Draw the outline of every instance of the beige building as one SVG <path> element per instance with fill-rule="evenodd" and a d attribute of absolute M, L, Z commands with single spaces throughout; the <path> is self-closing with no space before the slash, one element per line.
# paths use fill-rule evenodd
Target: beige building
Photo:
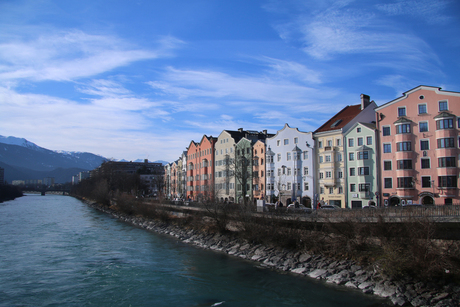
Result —
<path fill-rule="evenodd" d="M 370 101 L 370 97 L 363 94 L 361 96 L 361 104 L 349 106 L 347 106 L 329 120 L 314 132 L 313 136 L 315 140 L 316 156 L 317 195 L 316 200 L 332 205 L 335 205 L 343 208 L 347 207 L 346 198 L 346 194 L 347 184 L 345 175 L 347 159 L 344 154 L 344 135 L 356 122 L 369 123 L 375 122 L 375 112 L 374 110 L 377 106 L 374 101 Z"/>

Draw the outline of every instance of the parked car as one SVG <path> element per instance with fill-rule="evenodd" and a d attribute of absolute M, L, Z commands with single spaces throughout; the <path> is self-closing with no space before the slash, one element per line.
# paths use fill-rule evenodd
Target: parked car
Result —
<path fill-rule="evenodd" d="M 328 210 L 335 210 L 342 209 L 339 206 L 335 205 L 324 205 L 319 209 Z"/>
<path fill-rule="evenodd" d="M 300 212 L 311 213 L 312 211 L 312 209 L 310 208 L 308 208 L 301 204 L 297 204 L 297 206 L 294 204 L 290 204 L 289 206 L 288 204 L 287 211 L 290 212 Z"/>

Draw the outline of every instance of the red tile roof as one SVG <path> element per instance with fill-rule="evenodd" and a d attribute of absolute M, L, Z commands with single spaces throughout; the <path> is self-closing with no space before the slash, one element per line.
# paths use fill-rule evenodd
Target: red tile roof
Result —
<path fill-rule="evenodd" d="M 323 132 L 341 129 L 342 128 L 347 124 L 361 112 L 361 104 L 356 105 L 348 106 L 347 106 L 339 112 L 324 124 L 315 131 L 314 132 L 314 133 Z"/>

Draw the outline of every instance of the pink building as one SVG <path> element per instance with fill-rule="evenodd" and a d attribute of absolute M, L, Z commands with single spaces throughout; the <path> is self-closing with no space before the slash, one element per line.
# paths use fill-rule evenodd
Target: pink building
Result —
<path fill-rule="evenodd" d="M 218 139 L 211 136 L 209 137 L 204 135 L 199 143 L 192 141 L 187 149 L 187 190 L 186 194 L 188 199 L 198 200 L 199 199 L 214 198 L 214 154 L 215 144 Z"/>
<path fill-rule="evenodd" d="M 460 142 L 459 134 L 460 120 L 460 93 L 444 91 L 440 88 L 427 86 L 419 86 L 406 92 L 402 96 L 375 109 L 377 127 L 379 135 L 379 144 L 380 156 L 379 167 L 381 192 L 380 196 L 384 205 L 390 206 L 415 203 L 428 205 L 433 204 L 440 205 L 458 203 L 459 197 L 458 180 L 459 176 Z"/>

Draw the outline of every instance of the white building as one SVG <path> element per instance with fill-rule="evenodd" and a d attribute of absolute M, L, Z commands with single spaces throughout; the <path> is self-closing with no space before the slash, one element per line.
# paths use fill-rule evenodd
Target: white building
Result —
<path fill-rule="evenodd" d="M 295 200 L 309 207 L 315 200 L 315 195 L 314 176 L 315 172 L 314 165 L 315 157 L 314 142 L 312 132 L 301 132 L 296 128 L 292 128 L 286 123 L 284 128 L 278 131 L 276 135 L 266 139 L 266 193 L 269 202 L 279 199 L 285 206 Z"/>

